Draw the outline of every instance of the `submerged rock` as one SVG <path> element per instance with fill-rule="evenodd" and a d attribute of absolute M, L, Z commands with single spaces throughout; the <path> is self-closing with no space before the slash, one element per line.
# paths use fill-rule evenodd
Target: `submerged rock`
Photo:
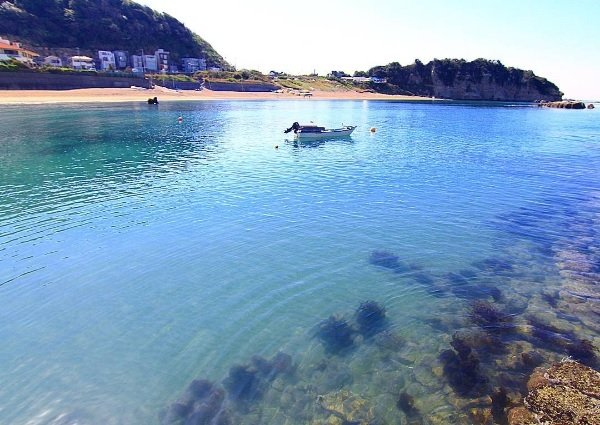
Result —
<path fill-rule="evenodd" d="M 336 392 L 317 396 L 317 402 L 325 411 L 325 412 L 334 417 L 329 419 L 327 423 L 336 423 L 335 418 L 339 419 L 343 425 L 370 425 L 374 423 L 374 415 L 373 408 L 366 399 L 360 397 L 347 390 L 342 390 Z"/>
<path fill-rule="evenodd" d="M 495 354 L 504 354 L 508 353 L 508 347 L 496 334 L 473 328 L 475 329 L 463 330 L 453 333 L 451 345 L 458 351 L 458 346 L 465 346 L 482 354 L 486 354 L 490 353 Z"/>
<path fill-rule="evenodd" d="M 260 397 L 262 392 L 260 386 L 260 381 L 258 375 L 258 371 L 255 367 L 247 365 L 238 365 L 231 368 L 229 372 L 229 376 L 223 381 L 223 383 L 228 392 L 228 396 L 233 400 L 237 401 L 241 400 L 246 401 L 250 401 Z"/>
<path fill-rule="evenodd" d="M 533 413 L 526 409 L 526 408 L 522 406 L 520 407 L 516 407 L 510 410 L 508 414 L 508 425 L 533 425 L 537 422 Z"/>
<path fill-rule="evenodd" d="M 398 256 L 390 252 L 384 251 L 380 251 L 376 250 L 371 253 L 369 259 L 369 263 L 378 266 L 386 268 L 393 270 L 396 270 L 401 267 Z"/>
<path fill-rule="evenodd" d="M 230 413 L 225 407 L 224 403 L 225 399 L 225 391 L 220 387 L 210 381 L 203 379 L 193 380 L 186 390 L 182 398 L 171 404 L 161 419 L 161 424 L 166 425 L 184 424 L 189 425 L 203 424 L 228 425 L 232 423 Z"/>
<path fill-rule="evenodd" d="M 514 267 L 511 261 L 500 258 L 488 258 L 483 260 L 477 261 L 472 263 L 473 266 L 482 271 L 490 272 L 495 274 L 499 274 L 507 272 L 513 271 Z"/>
<path fill-rule="evenodd" d="M 510 402 L 506 389 L 502 387 L 496 389 L 491 396 L 492 400 L 492 407 L 491 412 L 495 423 L 504 425 L 508 423 L 507 418 L 506 409 Z"/>
<path fill-rule="evenodd" d="M 272 371 L 271 369 L 271 374 L 291 374 L 294 370 L 294 365 L 292 361 L 292 357 L 290 355 L 283 352 L 279 352 L 270 360 Z"/>
<path fill-rule="evenodd" d="M 398 352 L 405 344 L 405 340 L 398 334 L 389 330 L 384 330 L 376 335 L 374 338 L 375 344 L 379 349 L 394 352 Z"/>
<path fill-rule="evenodd" d="M 393 253 L 386 251 L 374 250 L 370 255 L 369 259 L 369 263 L 374 265 L 388 269 L 393 271 L 397 273 L 404 273 L 418 270 L 421 268 L 413 264 L 408 264 L 404 262 L 400 261 L 399 257 Z"/>
<path fill-rule="evenodd" d="M 409 417 L 414 417 L 419 416 L 419 411 L 414 405 L 414 398 L 409 394 L 405 390 L 399 395 L 396 406 L 405 413 Z"/>
<path fill-rule="evenodd" d="M 596 349 L 591 341 L 586 339 L 575 339 L 566 344 L 566 348 L 568 353 L 573 359 L 578 361 L 589 366 L 593 366 L 596 362 Z"/>
<path fill-rule="evenodd" d="M 565 353 L 575 360 L 592 367 L 596 366 L 598 360 L 596 355 L 597 349 L 590 340 L 580 338 L 572 331 L 567 329 L 563 329 L 543 321 L 533 316 L 529 316 L 527 320 L 531 327 L 531 335 L 549 348 L 555 351 Z"/>
<path fill-rule="evenodd" d="M 360 333 L 366 336 L 371 336 L 383 330 L 386 324 L 386 313 L 385 308 L 381 306 L 375 301 L 368 301 L 361 303 L 356 312 L 356 321 L 357 321 Z"/>
<path fill-rule="evenodd" d="M 539 353 L 535 351 L 527 351 L 521 353 L 521 360 L 524 366 L 528 367 L 532 369 L 541 365 L 544 361 L 543 356 Z"/>
<path fill-rule="evenodd" d="M 491 328 L 506 328 L 508 324 L 512 321 L 512 318 L 502 312 L 494 305 L 487 301 L 481 300 L 471 303 L 471 310 L 469 316 L 474 323 L 484 328 L 490 329 Z"/>
<path fill-rule="evenodd" d="M 452 350 L 446 350 L 441 353 L 439 358 L 443 366 L 443 373 L 450 385 L 456 393 L 462 396 L 481 393 L 479 385 L 487 382 L 487 379 L 481 375 L 479 367 L 480 362 L 475 353 L 469 347 L 459 347 L 459 354 Z"/>
<path fill-rule="evenodd" d="M 294 372 L 294 367 L 291 356 L 283 352 L 279 352 L 269 360 L 268 360 L 261 356 L 255 354 L 251 359 L 251 366 L 256 369 L 261 378 L 267 380 L 271 380 L 280 374 L 288 374 Z"/>
<path fill-rule="evenodd" d="M 330 316 L 328 319 L 320 323 L 318 328 L 317 335 L 324 345 L 327 351 L 333 353 L 338 353 L 345 349 L 353 346 L 354 342 L 353 338 L 354 334 L 354 330 L 344 319 L 334 316 Z"/>

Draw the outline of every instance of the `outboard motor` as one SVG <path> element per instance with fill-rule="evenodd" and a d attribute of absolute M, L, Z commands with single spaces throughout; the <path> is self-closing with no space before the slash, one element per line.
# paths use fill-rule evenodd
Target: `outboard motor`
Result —
<path fill-rule="evenodd" d="M 293 130 L 295 134 L 300 128 L 300 126 L 298 122 L 294 122 L 291 127 L 285 130 L 284 133 L 286 134 L 292 131 Z"/>

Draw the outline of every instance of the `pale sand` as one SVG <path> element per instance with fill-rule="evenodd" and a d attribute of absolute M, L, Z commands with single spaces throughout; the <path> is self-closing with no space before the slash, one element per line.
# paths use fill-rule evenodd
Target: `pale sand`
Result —
<path fill-rule="evenodd" d="M 163 88 L 147 89 L 133 89 L 129 88 L 115 89 L 93 88 L 91 89 L 61 90 L 6 90 L 0 91 L 0 105 L 39 104 L 66 103 L 97 103 L 120 102 L 147 102 L 148 98 L 158 97 L 159 102 L 168 101 L 237 100 L 369 100 L 431 100 L 430 98 L 414 96 L 388 95 L 373 93 L 362 93 L 351 91 L 313 91 L 311 97 L 303 97 L 288 93 L 269 93 L 217 91 L 206 90 L 198 91 L 177 91 Z"/>

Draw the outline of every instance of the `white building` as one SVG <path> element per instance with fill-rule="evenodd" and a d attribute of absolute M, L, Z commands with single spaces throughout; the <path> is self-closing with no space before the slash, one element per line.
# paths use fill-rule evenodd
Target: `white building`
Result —
<path fill-rule="evenodd" d="M 164 51 L 163 49 L 159 49 L 155 52 L 155 56 L 157 65 L 157 70 L 161 72 L 165 72 L 165 73 L 169 71 L 169 58 L 170 52 Z"/>
<path fill-rule="evenodd" d="M 357 83 L 366 83 L 371 81 L 372 80 L 368 77 L 341 77 L 342 80 Z"/>
<path fill-rule="evenodd" d="M 45 65 L 55 67 L 62 67 L 63 65 L 61 58 L 60 58 L 56 56 L 48 56 L 44 58 L 43 63 Z"/>
<path fill-rule="evenodd" d="M 116 69 L 116 65 L 114 53 L 110 51 L 98 51 L 98 55 L 100 62 L 100 69 L 105 71 L 110 70 L 114 70 Z"/>
<path fill-rule="evenodd" d="M 143 59 L 141 55 L 132 55 L 131 58 L 131 63 L 132 69 L 136 71 L 137 72 L 142 72 L 144 69 Z"/>
<path fill-rule="evenodd" d="M 128 59 L 129 55 L 127 51 L 117 50 L 118 51 L 113 51 L 113 52 L 115 59 L 116 69 L 126 69 L 128 65 Z"/>
<path fill-rule="evenodd" d="M 40 56 L 36 53 L 22 48 L 20 43 L 14 42 L 10 42 L 9 40 L 0 38 L 0 60 L 4 60 L 15 59 L 21 62 L 33 65 L 35 57 Z"/>
<path fill-rule="evenodd" d="M 198 71 L 202 71 L 206 70 L 206 63 L 205 59 L 199 58 L 185 57 L 181 59 L 182 67 L 182 71 L 185 73 L 194 73 Z"/>
<path fill-rule="evenodd" d="M 71 68 L 79 70 L 95 70 L 94 62 L 92 58 L 85 56 L 72 56 L 68 61 Z"/>
<path fill-rule="evenodd" d="M 158 71 L 158 64 L 157 59 L 155 55 L 143 55 L 143 69 L 146 71 Z"/>

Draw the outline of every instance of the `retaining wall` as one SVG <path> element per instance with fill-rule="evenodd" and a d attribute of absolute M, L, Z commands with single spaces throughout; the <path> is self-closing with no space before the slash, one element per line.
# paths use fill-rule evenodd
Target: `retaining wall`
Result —
<path fill-rule="evenodd" d="M 0 90 L 63 90 L 89 88 L 127 88 L 134 86 L 149 88 L 149 82 L 143 78 L 139 77 L 124 77 L 102 76 L 82 73 L 81 75 L 40 73 L 32 72 L 0 72 Z"/>
<path fill-rule="evenodd" d="M 225 91 L 248 92 L 269 92 L 274 91 L 279 89 L 279 87 L 273 84 L 265 83 L 264 84 L 258 83 L 250 83 L 246 82 L 244 83 L 214 82 L 206 81 L 204 85 L 205 88 L 210 90 L 217 91 Z"/>

